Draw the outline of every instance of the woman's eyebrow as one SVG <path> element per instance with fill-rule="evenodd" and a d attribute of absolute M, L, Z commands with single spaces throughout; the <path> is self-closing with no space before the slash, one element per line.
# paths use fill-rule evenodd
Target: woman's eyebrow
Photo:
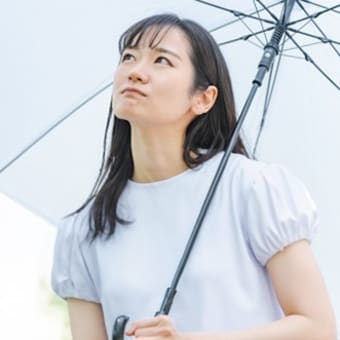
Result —
<path fill-rule="evenodd" d="M 160 53 L 166 53 L 171 55 L 182 61 L 182 58 L 176 53 L 168 49 L 161 47 L 152 47 L 152 50 L 154 50 Z M 126 47 L 126 50 L 139 50 L 140 48 L 136 46 L 134 47 Z"/>
<path fill-rule="evenodd" d="M 175 57 L 180 60 L 182 60 L 180 56 L 174 52 L 170 50 L 160 47 L 156 47 L 153 49 L 157 51 L 157 52 L 170 54 L 171 55 Z"/>

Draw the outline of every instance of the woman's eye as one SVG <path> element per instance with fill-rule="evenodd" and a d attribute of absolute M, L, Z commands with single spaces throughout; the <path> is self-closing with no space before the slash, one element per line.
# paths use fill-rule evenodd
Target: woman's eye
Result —
<path fill-rule="evenodd" d="M 133 55 L 129 53 L 125 53 L 121 58 L 122 63 L 124 61 L 126 61 L 133 60 L 134 56 Z"/>
<path fill-rule="evenodd" d="M 163 64 L 164 64 L 164 63 L 169 65 L 172 66 L 171 62 L 165 57 L 161 56 L 157 58 L 156 61 L 157 62 Z"/>

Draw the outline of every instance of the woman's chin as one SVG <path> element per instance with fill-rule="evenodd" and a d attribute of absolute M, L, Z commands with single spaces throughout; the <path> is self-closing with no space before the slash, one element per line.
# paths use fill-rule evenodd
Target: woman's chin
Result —
<path fill-rule="evenodd" d="M 141 117 L 142 116 L 142 112 L 138 112 L 138 110 L 118 110 L 114 111 L 117 118 L 129 121 L 135 120 Z"/>

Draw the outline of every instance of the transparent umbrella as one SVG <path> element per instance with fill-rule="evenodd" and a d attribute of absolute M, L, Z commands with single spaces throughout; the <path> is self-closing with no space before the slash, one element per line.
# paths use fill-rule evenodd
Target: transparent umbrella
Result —
<path fill-rule="evenodd" d="M 282 9 L 283 1 L 199 1 L 187 0 L 155 3 L 133 0 L 125 3 L 78 1 L 48 4 L 40 0 L 29 2 L 16 1 L 7 4 L 1 15 L 1 44 L 5 47 L 0 66 L 2 74 L 0 112 L 0 190 L 53 223 L 83 203 L 91 190 L 99 171 L 103 149 L 103 137 L 110 99 L 112 73 L 118 60 L 117 39 L 124 29 L 141 17 L 167 11 L 196 20 L 209 29 L 220 44 L 230 69 L 239 113 L 250 89 L 260 59 Z M 340 145 L 337 128 L 340 122 L 339 103 L 340 64 L 339 59 L 339 22 L 340 4 L 336 1 L 300 1 L 295 3 L 286 32 L 279 47 L 279 55 L 256 97 L 244 123 L 242 132 L 249 147 L 257 158 L 286 165 L 306 183 L 319 208 L 322 222 L 322 232 L 314 245 L 339 314 L 340 310 L 339 279 L 333 269 L 339 251 L 336 242 L 340 226 L 337 198 L 340 187 L 340 162 L 337 156 Z"/>

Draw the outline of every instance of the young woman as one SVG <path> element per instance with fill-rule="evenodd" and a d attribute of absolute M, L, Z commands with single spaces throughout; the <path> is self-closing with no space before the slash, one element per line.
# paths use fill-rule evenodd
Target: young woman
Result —
<path fill-rule="evenodd" d="M 159 309 L 165 290 L 170 283 L 224 150 L 236 119 L 233 95 L 229 74 L 223 57 L 216 43 L 206 30 L 196 23 L 170 15 L 158 15 L 140 21 L 126 31 L 120 41 L 121 58 L 115 73 L 112 100 L 106 133 L 112 116 L 114 120 L 110 149 L 100 176 L 88 201 L 61 224 L 57 235 L 52 276 L 52 286 L 56 293 L 68 302 L 73 340 L 105 340 L 110 338 L 115 318 L 122 314 L 131 316 L 126 335 L 145 340 L 299 340 L 336 339 L 335 320 L 326 289 L 309 244 L 318 226 L 317 210 L 304 185 L 284 167 L 250 159 L 240 137 L 237 142 L 214 197 L 183 275 L 169 316 L 151 317 Z"/>

